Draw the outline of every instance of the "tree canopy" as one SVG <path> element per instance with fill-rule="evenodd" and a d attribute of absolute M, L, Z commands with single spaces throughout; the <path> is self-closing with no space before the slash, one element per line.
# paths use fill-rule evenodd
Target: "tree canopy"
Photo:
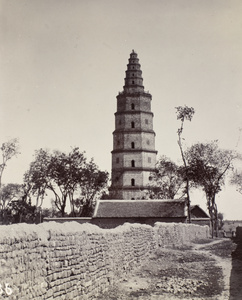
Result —
<path fill-rule="evenodd" d="M 230 183 L 235 186 L 237 191 L 241 194 L 242 194 L 242 171 L 235 170 L 232 175 L 231 178 Z"/>
<path fill-rule="evenodd" d="M 3 171 L 4 171 L 7 165 L 7 163 L 10 159 L 18 154 L 19 154 L 19 144 L 18 139 L 15 138 L 3 143 L 0 148 L 1 152 L 2 161 L 0 164 L 0 187 L 1 189 L 2 181 Z"/>
<path fill-rule="evenodd" d="M 3 185 L 2 182 L 3 173 L 5 169 L 7 166 L 7 162 L 10 160 L 19 153 L 19 144 L 18 139 L 15 138 L 3 143 L 2 144 L 0 148 L 2 160 L 0 164 L 0 222 L 3 223 L 8 223 L 8 215 L 10 212 L 10 207 L 13 200 L 17 200 L 15 199 L 20 195 L 21 185 L 15 184 L 11 184 Z"/>
<path fill-rule="evenodd" d="M 185 153 L 186 159 L 188 163 L 188 175 L 190 180 L 192 180 L 195 185 L 202 187 L 206 195 L 207 203 L 212 225 L 212 229 L 217 230 L 217 226 L 218 214 L 217 205 L 215 200 L 216 194 L 220 192 L 225 182 L 226 175 L 233 167 L 233 161 L 239 156 L 236 152 L 229 150 L 225 150 L 218 148 L 218 141 L 213 141 L 208 143 L 199 143 L 195 144 L 188 149 Z"/>
<path fill-rule="evenodd" d="M 163 199 L 173 199 L 176 197 L 180 197 L 184 196 L 184 192 L 185 184 L 184 179 L 183 172 L 182 168 L 177 165 L 165 156 L 161 156 L 156 165 L 156 172 L 151 173 L 151 182 L 149 188 L 149 194 L 150 198 Z"/>
<path fill-rule="evenodd" d="M 80 152 L 78 148 L 74 148 L 68 153 L 57 151 L 51 153 L 47 150 L 41 149 L 35 152 L 35 160 L 30 165 L 29 170 L 25 173 L 24 178 L 25 186 L 29 188 L 29 193 L 37 199 L 36 201 L 42 201 L 48 190 L 54 195 L 54 201 L 56 208 L 60 211 L 62 216 L 65 216 L 65 211 L 68 199 L 70 203 L 72 215 L 91 215 L 92 213 L 95 197 L 100 190 L 106 186 L 108 178 L 108 173 L 100 171 L 92 159 L 89 163 L 85 156 L 85 152 Z"/>

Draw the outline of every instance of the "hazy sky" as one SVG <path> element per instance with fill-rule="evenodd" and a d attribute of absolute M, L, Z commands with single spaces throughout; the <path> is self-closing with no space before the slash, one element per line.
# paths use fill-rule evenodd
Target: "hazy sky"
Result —
<path fill-rule="evenodd" d="M 23 175 L 33 158 L 34 150 L 45 148 L 69 151 L 74 145 L 87 152 L 88 158 L 93 157 L 101 169 L 111 172 L 112 133 L 114 129 L 114 114 L 116 110 L 116 96 L 123 88 L 126 67 L 132 48 L 138 53 L 142 69 L 145 89 L 152 93 L 152 110 L 154 114 L 154 129 L 156 133 L 156 147 L 159 155 L 165 155 L 177 162 L 181 159 L 177 142 L 177 129 L 180 124 L 176 119 L 175 107 L 185 104 L 194 107 L 196 112 L 192 122 L 185 123 L 184 136 L 187 146 L 199 141 L 203 142 L 219 139 L 221 148 L 236 149 L 242 152 L 242 139 L 239 135 L 242 121 L 242 0 L 134 0 L 130 1 L 122 0 L 0 0 L 1 21 L 0 30 L 0 143 L 15 137 L 19 138 L 22 154 L 11 160 L 4 175 L 3 182 L 22 182 Z M 228 219 L 242 219 L 242 196 L 228 185 L 217 197 L 218 208 Z M 192 204 L 200 204 L 205 209 L 205 197 L 202 193 L 192 198 Z"/>

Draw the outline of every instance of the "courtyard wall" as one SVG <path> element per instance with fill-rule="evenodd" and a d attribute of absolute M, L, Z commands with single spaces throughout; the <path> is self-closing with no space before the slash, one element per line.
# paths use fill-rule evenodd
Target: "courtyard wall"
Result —
<path fill-rule="evenodd" d="M 160 247 L 187 244 L 194 240 L 205 239 L 209 237 L 209 230 L 207 226 L 200 226 L 191 224 L 171 223 L 156 223 L 154 227 L 148 225 L 134 224 L 125 224 L 114 229 L 103 229 L 91 224 L 80 224 L 76 222 L 62 223 L 48 222 L 36 225 L 18 224 L 0 227 L 0 291 L 2 299 L 21 299 L 25 300 L 32 299 L 94 299 L 101 291 L 105 291 L 121 274 L 129 273 L 131 269 L 139 266 L 148 255 Z"/>

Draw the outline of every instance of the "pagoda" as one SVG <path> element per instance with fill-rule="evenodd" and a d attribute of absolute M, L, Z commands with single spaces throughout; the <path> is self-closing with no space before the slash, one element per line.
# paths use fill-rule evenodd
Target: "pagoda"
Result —
<path fill-rule="evenodd" d="M 155 149 L 155 133 L 153 129 L 153 114 L 151 111 L 151 103 L 152 97 L 149 92 L 144 91 L 142 72 L 137 53 L 133 50 L 131 54 L 128 62 L 124 84 L 123 91 L 118 94 L 117 99 L 117 111 L 115 114 L 115 129 L 113 133 L 112 169 L 112 183 L 110 189 L 110 195 L 112 199 L 144 199 L 146 194 L 147 186 L 149 185 L 150 175 L 155 169 L 157 151 Z"/>

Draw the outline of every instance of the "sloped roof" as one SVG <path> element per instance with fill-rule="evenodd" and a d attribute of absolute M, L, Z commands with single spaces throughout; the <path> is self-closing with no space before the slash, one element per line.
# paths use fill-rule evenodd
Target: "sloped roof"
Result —
<path fill-rule="evenodd" d="M 191 217 L 194 218 L 209 218 L 208 214 L 198 205 L 191 205 Z"/>
<path fill-rule="evenodd" d="M 164 200 L 98 200 L 96 206 L 94 213 L 93 218 L 153 218 L 160 217 L 164 218 L 177 217 L 186 217 L 185 209 L 187 200 L 183 199 L 176 200 L 172 199 Z"/>

